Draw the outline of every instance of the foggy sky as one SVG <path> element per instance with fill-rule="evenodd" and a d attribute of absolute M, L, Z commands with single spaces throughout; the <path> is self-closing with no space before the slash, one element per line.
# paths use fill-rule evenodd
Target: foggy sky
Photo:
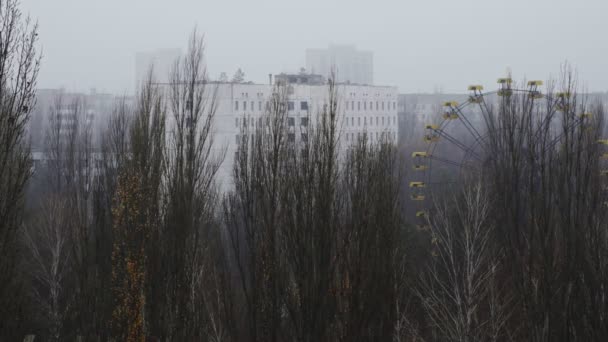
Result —
<path fill-rule="evenodd" d="M 38 20 L 44 56 L 39 82 L 39 88 L 65 87 L 71 90 L 85 90 L 95 86 L 99 92 L 131 93 L 133 89 L 135 52 L 162 48 L 184 48 L 189 34 L 195 26 L 206 36 L 208 70 L 214 79 L 224 70 L 230 77 L 239 66 L 246 74 L 246 79 L 265 84 L 268 73 L 299 70 L 305 63 L 305 49 L 336 44 L 355 44 L 358 48 L 374 51 L 374 80 L 376 84 L 399 86 L 400 92 L 466 92 L 466 85 L 478 83 L 493 87 L 496 78 L 504 75 L 507 68 L 511 68 L 515 79 L 545 79 L 558 73 L 561 65 L 566 60 L 577 68 L 580 78 L 593 91 L 608 91 L 608 0 L 394 0 L 240 0 L 22 0 L 22 10 Z"/>

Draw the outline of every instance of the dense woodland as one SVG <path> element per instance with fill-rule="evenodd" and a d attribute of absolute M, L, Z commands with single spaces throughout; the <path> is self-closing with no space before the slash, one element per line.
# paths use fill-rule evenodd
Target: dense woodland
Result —
<path fill-rule="evenodd" d="M 407 179 L 412 178 L 411 151 L 425 145 L 410 126 L 425 124 L 406 120 L 399 141 L 361 138 L 347 150 L 340 146 L 340 95 L 337 85 L 330 79 L 327 85 L 327 103 L 308 129 L 308 139 L 294 144 L 288 138 L 286 88 L 277 86 L 261 125 L 241 127 L 239 148 L 235 157 L 219 153 L 214 145 L 214 87 L 207 80 L 201 35 L 192 34 L 186 56 L 175 64 L 169 87 L 158 87 L 151 77 L 142 85 L 133 105 L 117 103 L 98 146 L 92 142 L 82 103 L 58 104 L 50 110 L 50 124 L 45 136 L 46 167 L 33 169 L 27 134 L 28 117 L 35 103 L 36 77 L 43 64 L 37 49 L 37 27 L 22 15 L 15 0 L 0 0 L 0 341 L 20 341 L 30 333 L 39 341 L 604 341 L 608 340 L 608 238 L 606 184 L 604 179 L 603 107 L 585 100 L 572 73 L 565 69 L 561 79 L 548 85 L 544 99 L 533 99 L 530 94 L 512 93 L 485 107 L 482 172 L 464 173 L 458 185 L 437 189 L 424 222 L 413 216 Z M 224 158 L 235 158 L 232 189 L 220 193 L 216 174 Z M 66 136 L 58 108 L 71 105 L 76 115 Z"/>

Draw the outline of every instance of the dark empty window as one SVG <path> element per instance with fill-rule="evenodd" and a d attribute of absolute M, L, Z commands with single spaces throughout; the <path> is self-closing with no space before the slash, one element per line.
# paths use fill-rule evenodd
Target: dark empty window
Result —
<path fill-rule="evenodd" d="M 243 101 L 243 110 L 246 111 L 247 109 L 247 102 L 245 101 Z"/>
<path fill-rule="evenodd" d="M 301 126 L 308 126 L 309 117 L 308 119 L 308 117 L 304 117 L 302 118 L 301 119 Z"/>
<path fill-rule="evenodd" d="M 294 102 L 290 101 L 288 103 L 288 110 L 292 111 L 293 109 L 294 111 Z"/>
<path fill-rule="evenodd" d="M 235 101 L 235 110 L 239 110 L 239 102 L 237 101 Z"/>
<path fill-rule="evenodd" d="M 303 133 L 302 132 L 301 137 L 302 142 L 308 142 L 308 135 L 307 133 Z"/>
<path fill-rule="evenodd" d="M 293 117 L 289 117 L 288 120 L 288 126 L 295 126 L 295 119 Z"/>
<path fill-rule="evenodd" d="M 288 136 L 288 142 L 294 142 L 295 140 L 295 134 L 293 133 L 289 133 Z"/>
<path fill-rule="evenodd" d="M 300 109 L 303 110 L 308 110 L 308 102 L 304 101 L 303 100 L 300 104 Z"/>

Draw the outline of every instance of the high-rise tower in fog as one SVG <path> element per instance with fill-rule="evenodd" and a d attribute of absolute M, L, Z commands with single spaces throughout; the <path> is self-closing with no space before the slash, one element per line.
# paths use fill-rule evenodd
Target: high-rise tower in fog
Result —
<path fill-rule="evenodd" d="M 138 88 L 142 81 L 146 79 L 151 68 L 153 69 L 155 82 L 162 83 L 169 83 L 169 76 L 173 66 L 176 61 L 182 54 L 181 49 L 175 48 L 166 48 L 164 49 L 158 49 L 153 51 L 141 52 L 137 52 L 135 59 L 135 87 Z"/>
<path fill-rule="evenodd" d="M 337 72 L 337 81 L 343 83 L 351 83 L 365 85 L 373 85 L 373 53 L 370 51 L 357 50 L 355 46 L 349 45 L 331 45 L 327 48 L 319 49 L 306 49 L 306 66 L 309 72 L 327 77 L 334 67 Z"/>

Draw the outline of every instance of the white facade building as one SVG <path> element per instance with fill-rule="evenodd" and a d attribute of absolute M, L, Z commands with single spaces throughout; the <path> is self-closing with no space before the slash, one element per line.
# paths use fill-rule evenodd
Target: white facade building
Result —
<path fill-rule="evenodd" d="M 340 84 L 337 86 L 340 136 L 340 148 L 345 148 L 366 132 L 370 140 L 375 141 L 384 135 L 396 140 L 398 135 L 397 101 L 398 92 L 396 87 L 384 86 L 367 86 Z M 219 83 L 217 93 L 217 109 L 214 122 L 215 131 L 214 142 L 217 151 L 226 151 L 226 156 L 218 174 L 218 181 L 223 190 L 230 189 L 233 180 L 232 173 L 234 158 L 240 137 L 243 120 L 248 120 L 248 124 L 255 128 L 266 111 L 267 102 L 275 88 L 271 85 Z M 298 84 L 289 84 L 288 113 L 288 125 L 294 136 L 288 139 L 298 140 L 307 138 L 305 128 L 316 123 L 317 115 L 328 101 L 328 86 L 324 84 Z"/>
<path fill-rule="evenodd" d="M 357 50 L 355 46 L 345 45 L 331 45 L 326 49 L 306 49 L 306 67 L 309 72 L 327 77 L 335 67 L 338 82 L 345 83 L 349 82 L 351 83 L 365 85 L 373 85 L 373 52 Z"/>

